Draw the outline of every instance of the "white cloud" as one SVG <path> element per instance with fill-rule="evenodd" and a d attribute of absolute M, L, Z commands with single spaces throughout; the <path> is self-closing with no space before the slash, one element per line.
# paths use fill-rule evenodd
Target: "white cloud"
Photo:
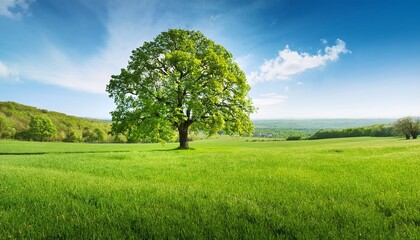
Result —
<path fill-rule="evenodd" d="M 15 68 L 11 68 L 7 66 L 2 62 L 0 60 L 0 80 L 4 79 L 5 80 L 20 81 L 19 78 L 17 70 Z"/>
<path fill-rule="evenodd" d="M 62 46 L 62 42 L 56 42 L 46 34 L 42 40 L 44 44 L 36 51 L 43 54 L 36 54 L 32 52 L 20 55 L 18 60 L 14 64 L 18 66 L 20 78 L 87 92 L 98 93 L 105 93 L 105 89 L 112 75 L 120 73 L 120 69 L 126 67 L 132 50 L 140 46 L 146 41 L 151 41 L 158 34 L 171 28 L 193 28 L 201 31 L 211 39 L 218 38 L 223 44 L 223 38 L 219 34 L 224 24 L 214 24 L 207 18 L 195 17 L 191 21 L 191 17 L 176 11 L 168 10 L 163 10 L 160 1 L 136 0 L 125 0 L 123 5 L 116 1 L 100 1 L 106 9 L 106 18 L 101 19 L 107 32 L 105 42 L 102 46 L 97 47 L 98 51 L 90 55 L 75 55 L 70 46 Z M 253 56 L 249 54 L 236 59 L 242 69 L 252 66 Z M 30 3 L 35 0 L 8 0 L 7 7 L 19 3 Z M 225 21 L 225 15 L 220 14 L 212 16 L 219 21 Z M 2 2 L 2 7 L 7 5 Z M 193 5 L 193 7 L 202 7 Z"/>
<path fill-rule="evenodd" d="M 0 0 L 0 15 L 2 15 L 12 19 L 20 19 L 22 16 L 22 14 L 26 14 L 28 11 L 30 4 L 34 2 L 34 0 Z"/>
<path fill-rule="evenodd" d="M 277 17 L 276 19 L 272 20 L 271 25 L 272 26 L 276 25 L 278 21 Z"/>
<path fill-rule="evenodd" d="M 241 69 L 245 69 L 249 67 L 251 65 L 253 56 L 252 54 L 249 54 L 235 58 L 235 62 L 238 64 Z"/>
<path fill-rule="evenodd" d="M 280 95 L 276 93 L 267 93 L 263 94 L 260 94 L 257 98 L 253 98 L 253 102 L 255 106 L 260 107 L 274 105 L 276 105 L 285 101 L 288 97 L 284 95 Z"/>
<path fill-rule="evenodd" d="M 210 20 L 213 21 L 215 21 L 221 18 L 222 16 L 222 15 L 220 12 L 219 14 L 213 15 L 210 16 Z"/>
<path fill-rule="evenodd" d="M 251 72 L 248 78 L 251 84 L 255 84 L 261 82 L 279 80 L 287 80 L 291 76 L 301 73 L 307 70 L 323 66 L 328 62 L 338 60 L 340 54 L 351 53 L 346 47 L 345 42 L 339 39 L 336 40 L 336 45 L 330 47 L 326 46 L 323 50 L 319 50 L 316 55 L 310 55 L 309 53 L 303 52 L 292 51 L 287 44 L 283 50 L 281 50 L 276 58 L 267 60 L 260 66 L 258 71 Z"/>
<path fill-rule="evenodd" d="M 0 77 L 4 77 L 8 75 L 8 70 L 7 66 L 0 61 Z"/>
<path fill-rule="evenodd" d="M 297 86 L 302 85 L 305 83 L 300 81 L 296 83 Z"/>
<path fill-rule="evenodd" d="M 192 20 L 190 16 L 174 11 L 161 11 L 159 1 L 137 0 L 126 0 L 124 5 L 117 1 L 103 1 L 107 10 L 107 17 L 104 23 L 107 30 L 107 38 L 103 47 L 93 55 L 78 59 L 73 57 L 66 53 L 69 49 L 61 49 L 58 44 L 50 40 L 46 40 L 46 45 L 42 51 L 42 55 L 23 56 L 18 65 L 21 78 L 23 78 L 73 89 L 95 93 L 105 93 L 106 86 L 109 82 L 111 75 L 120 73 L 120 69 L 127 67 L 131 51 L 142 45 L 146 41 L 150 41 L 161 32 L 166 31 L 170 28 L 181 28 L 190 27 L 191 22 L 194 22 L 193 27 L 205 33 L 210 39 L 217 34 L 217 26 L 209 25 L 208 18 Z M 251 54 L 243 57 L 236 60 L 241 64 L 241 67 L 249 65 L 252 58 Z M 212 16 L 219 21 L 224 19 L 224 15 Z"/>

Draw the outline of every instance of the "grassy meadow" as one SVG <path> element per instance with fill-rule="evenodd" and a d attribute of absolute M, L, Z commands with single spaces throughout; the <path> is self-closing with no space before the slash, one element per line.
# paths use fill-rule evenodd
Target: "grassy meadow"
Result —
<path fill-rule="evenodd" d="M 225 138 L 194 141 L 189 144 L 194 150 L 174 150 L 178 144 L 97 144 L 0 141 L 0 239 L 214 239 L 420 239 L 420 140 L 407 141 L 396 138 L 372 138 L 368 137 L 309 141 L 255 141 L 238 138 Z"/>

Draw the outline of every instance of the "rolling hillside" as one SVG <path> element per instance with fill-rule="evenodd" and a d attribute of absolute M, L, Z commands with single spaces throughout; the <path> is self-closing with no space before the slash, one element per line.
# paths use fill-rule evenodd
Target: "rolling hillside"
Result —
<path fill-rule="evenodd" d="M 3 138 L 14 138 L 24 140 L 31 140 L 31 138 L 28 134 L 31 120 L 35 117 L 41 117 L 44 119 L 51 120 L 56 130 L 54 136 L 53 136 L 47 140 L 54 141 L 85 142 L 106 142 L 111 141 L 111 137 L 107 134 L 110 130 L 110 122 L 92 119 L 82 118 L 68 115 L 61 113 L 46 110 L 20 104 L 13 102 L 0 102 L 0 121 L 3 131 L 5 127 L 9 130 L 9 134 L 4 134 Z"/>
<path fill-rule="evenodd" d="M 327 129 L 337 129 L 352 128 L 368 126 L 379 124 L 388 124 L 392 123 L 397 119 L 379 118 L 377 119 L 289 119 L 267 120 L 253 120 L 255 128 L 266 128 L 289 129 L 310 129 L 314 130 Z"/>
<path fill-rule="evenodd" d="M 24 105 L 13 102 L 0 102 L 0 138 L 13 138 L 23 140 L 40 140 L 30 136 L 30 121 L 35 117 L 41 117 L 48 122 L 50 119 L 56 130 L 52 136 L 45 139 L 48 141 L 87 142 L 126 142 L 125 138 L 121 136 L 115 138 L 107 133 L 111 130 L 111 121 L 83 118 L 77 117 Z M 371 134 L 371 129 L 376 128 L 386 128 L 390 129 L 390 125 L 396 119 L 290 119 L 281 119 L 277 120 L 254 120 L 255 129 L 254 136 L 258 137 L 281 138 L 286 139 L 292 136 L 299 136 L 303 138 L 311 138 L 321 130 L 328 130 L 334 133 L 336 138 L 344 135 L 340 133 L 336 134 L 335 133 L 341 129 L 356 130 L 363 130 L 365 134 L 344 134 L 351 136 L 390 136 L 389 130 L 386 135 L 380 134 Z M 366 126 L 370 126 L 365 129 L 358 129 Z"/>

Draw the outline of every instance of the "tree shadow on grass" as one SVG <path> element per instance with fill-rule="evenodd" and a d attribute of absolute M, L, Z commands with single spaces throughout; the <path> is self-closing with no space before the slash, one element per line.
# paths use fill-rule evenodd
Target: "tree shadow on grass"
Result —
<path fill-rule="evenodd" d="M 197 149 L 193 148 L 183 149 L 178 147 L 177 148 L 165 149 L 155 149 L 150 151 L 157 152 L 174 152 L 172 151 L 179 152 L 189 151 L 191 150 L 193 151 Z"/>
<path fill-rule="evenodd" d="M 15 152 L 8 152 L 6 153 L 0 152 L 0 156 L 3 155 L 40 155 L 47 154 L 47 152 L 17 152 L 19 153 Z"/>
<path fill-rule="evenodd" d="M 55 154 L 80 154 L 99 153 L 116 153 L 131 152 L 129 151 L 69 151 L 67 152 L 0 152 L 0 156 L 5 155 L 7 156 L 8 155 L 16 156 L 21 155 L 36 155 Z"/>

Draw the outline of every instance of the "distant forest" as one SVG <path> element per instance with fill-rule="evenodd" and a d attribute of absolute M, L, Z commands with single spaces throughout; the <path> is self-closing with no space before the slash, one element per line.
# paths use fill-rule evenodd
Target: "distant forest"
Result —
<path fill-rule="evenodd" d="M 46 110 L 11 102 L 0 102 L 0 137 L 21 140 L 48 141 L 81 142 L 111 142 L 115 140 L 108 133 L 111 128 L 110 122 L 71 116 L 56 112 Z"/>
<path fill-rule="evenodd" d="M 86 142 L 125 142 L 128 140 L 123 136 L 113 136 L 109 133 L 111 129 L 111 121 L 100 120 L 77 117 L 24 105 L 12 102 L 0 102 L 0 138 L 9 139 L 40 141 Z M 254 137 L 269 138 L 274 138 L 288 140 L 313 139 L 370 136 L 392 136 L 401 135 L 393 131 L 393 123 L 396 119 L 308 119 L 306 120 L 255 120 Z"/>
<path fill-rule="evenodd" d="M 396 119 L 298 119 L 282 120 L 255 120 L 254 123 L 255 128 L 254 133 L 254 137 L 277 138 L 282 138 L 288 140 L 313 139 L 334 138 L 372 136 L 375 137 L 396 136 L 400 134 L 394 131 L 393 123 L 394 123 Z"/>

